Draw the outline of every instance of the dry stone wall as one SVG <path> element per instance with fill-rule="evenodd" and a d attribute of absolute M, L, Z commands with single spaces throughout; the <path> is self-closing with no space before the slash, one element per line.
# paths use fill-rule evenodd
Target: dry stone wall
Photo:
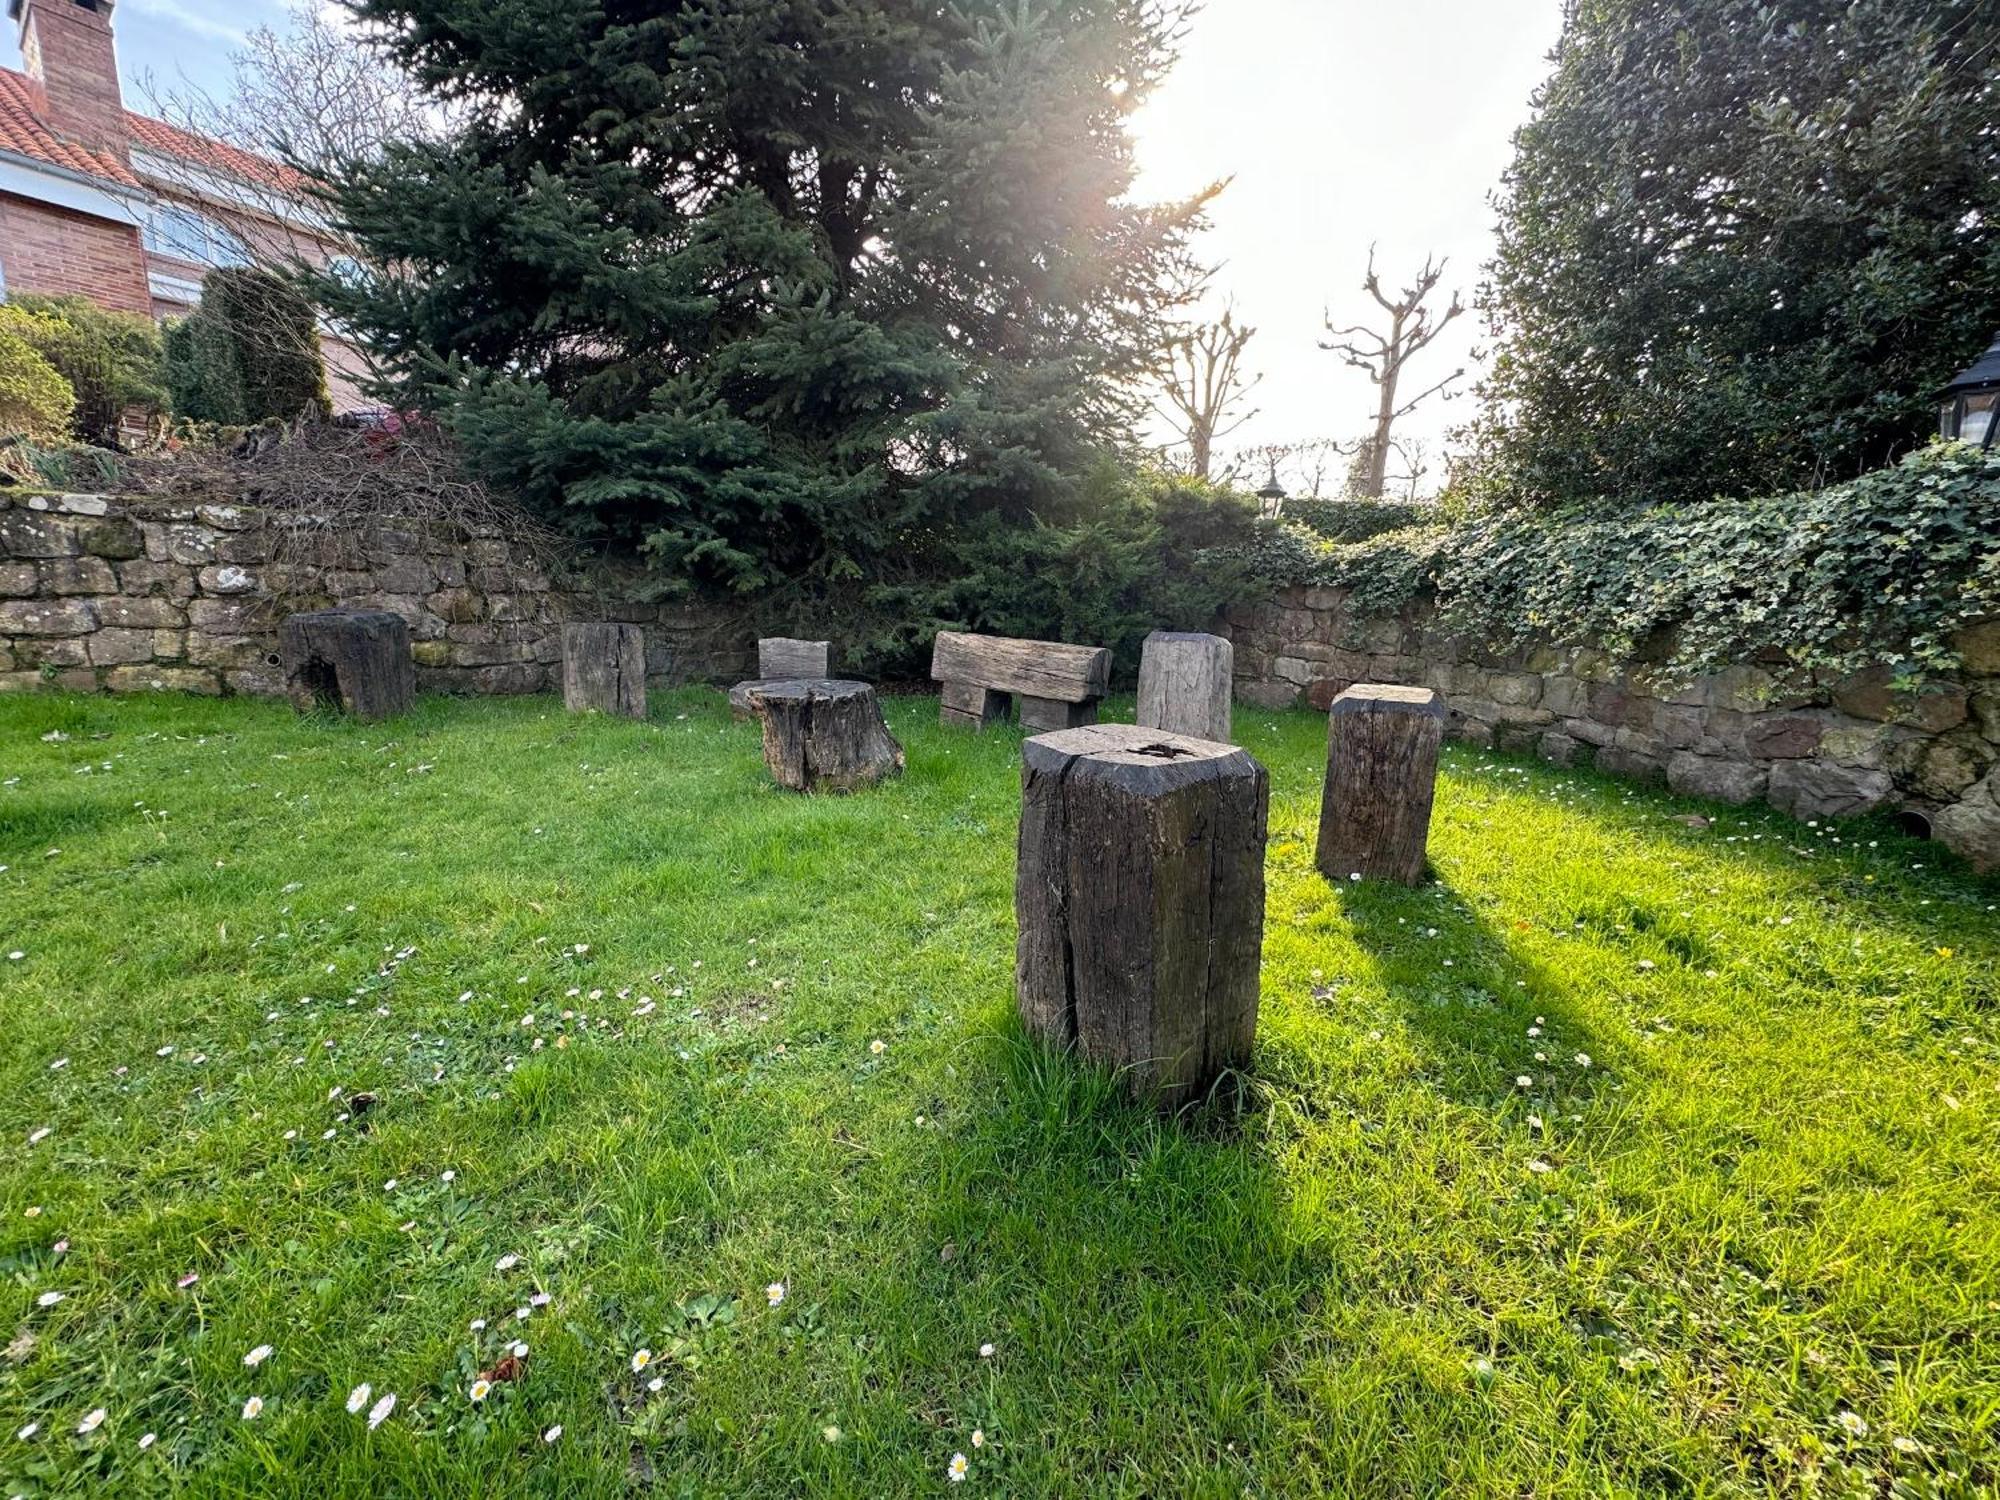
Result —
<path fill-rule="evenodd" d="M 1326 705 L 1356 680 L 1432 687 L 1447 699 L 1448 733 L 1459 740 L 1538 754 L 1548 760 L 1666 784 L 1678 792 L 1739 804 L 1761 800 L 1804 819 L 1848 816 L 1887 808 L 1901 810 L 1984 870 L 2000 866 L 2000 618 L 1969 626 L 1954 642 L 1964 661 L 1961 674 L 1916 693 L 1898 692 L 1881 668 L 1833 678 L 1792 670 L 1778 650 L 1696 680 L 1674 677 L 1645 659 L 1619 660 L 1588 647 L 1534 644 L 1503 651 L 1453 636 L 1421 605 L 1396 618 L 1355 610 L 1347 590 L 1294 587 L 1267 604 L 1233 609 L 1220 627 L 1234 640 L 1236 695 L 1255 706 Z"/>
<path fill-rule="evenodd" d="M 637 576 L 603 568 L 565 569 L 559 577 L 519 538 L 442 523 L 332 520 L 235 506 L 71 494 L 0 497 L 0 691 L 49 685 L 84 690 L 278 694 L 284 684 L 276 661 L 278 624 L 296 610 L 335 607 L 389 609 L 409 622 L 420 690 L 492 694 L 535 693 L 560 686 L 560 626 L 565 619 L 603 619 L 638 624 L 646 631 L 648 678 L 657 685 L 748 676 L 754 666 L 754 632 L 712 609 L 640 602 Z"/>

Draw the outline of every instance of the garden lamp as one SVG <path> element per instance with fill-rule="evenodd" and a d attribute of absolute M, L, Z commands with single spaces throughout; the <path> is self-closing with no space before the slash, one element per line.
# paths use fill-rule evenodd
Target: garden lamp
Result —
<path fill-rule="evenodd" d="M 1274 461 L 1270 467 L 1266 484 L 1255 493 L 1261 503 L 1262 515 L 1274 517 L 1280 514 L 1287 494 L 1277 479 Z M 2000 345 L 1996 345 L 1996 349 L 2000 349 Z"/>
<path fill-rule="evenodd" d="M 1954 377 L 1942 394 L 1939 431 L 1942 436 L 1973 444 L 1983 449 L 1992 449 L 1996 435 L 1996 413 L 2000 411 L 2000 335 L 1996 335 L 1993 342 L 1978 360 Z"/>

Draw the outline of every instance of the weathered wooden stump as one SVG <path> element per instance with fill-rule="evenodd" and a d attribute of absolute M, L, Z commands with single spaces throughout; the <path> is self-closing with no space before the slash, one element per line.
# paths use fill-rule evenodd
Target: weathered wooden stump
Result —
<path fill-rule="evenodd" d="M 1068 729 L 1096 722 L 1098 701 L 1108 690 L 1111 652 L 1106 648 L 939 631 L 935 639 L 931 677 L 941 683 L 941 723 L 982 729 L 1006 718 L 1011 697 L 1020 697 L 1022 725 L 1033 731 Z"/>
<path fill-rule="evenodd" d="M 566 623 L 562 630 L 562 678 L 565 709 L 572 712 L 596 711 L 640 719 L 646 718 L 646 669 L 644 636 L 641 626 L 615 623 Z"/>
<path fill-rule="evenodd" d="M 1316 862 L 1326 879 L 1345 882 L 1355 875 L 1417 885 L 1424 879 L 1428 829 L 1433 801 L 1438 754 L 1446 716 L 1445 704 L 1435 691 L 1424 688 L 1357 683 L 1337 696 L 1328 711 L 1328 754 Z"/>
<path fill-rule="evenodd" d="M 748 704 L 761 721 L 764 757 L 775 781 L 796 791 L 849 791 L 900 773 L 904 766 L 904 750 L 888 731 L 873 688 L 866 683 L 821 678 L 755 682 L 749 685 Z"/>
<path fill-rule="evenodd" d="M 1224 744 L 1231 742 L 1231 713 L 1233 646 L 1229 639 L 1206 633 L 1154 631 L 1144 641 L 1138 685 L 1137 723 Z"/>
<path fill-rule="evenodd" d="M 320 708 L 343 711 L 359 719 L 375 720 L 410 710 L 415 698 L 415 675 L 409 628 L 401 616 L 385 611 L 316 611 L 289 615 L 280 629 L 280 655 L 288 698 L 302 713 Z"/>
<path fill-rule="evenodd" d="M 1223 1070 L 1245 1063 L 1253 1045 L 1258 999 L 1269 781 L 1266 770 L 1245 750 L 1132 725 L 1106 724 L 1034 737 L 1023 744 L 1023 807 L 1017 857 L 1017 1001 L 1028 1031 L 1123 1071 L 1132 1091 L 1172 1107 L 1204 1094 Z"/>
<path fill-rule="evenodd" d="M 760 638 L 758 644 L 758 678 L 737 683 L 730 691 L 728 697 L 733 717 L 740 720 L 751 717 L 750 691 L 766 682 L 830 678 L 832 655 L 830 642 L 785 638 Z"/>

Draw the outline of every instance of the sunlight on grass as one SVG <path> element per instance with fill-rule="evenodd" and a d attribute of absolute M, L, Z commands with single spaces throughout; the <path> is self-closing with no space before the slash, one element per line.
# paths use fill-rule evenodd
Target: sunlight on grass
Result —
<path fill-rule="evenodd" d="M 548 700 L 425 701 L 407 721 L 369 728 L 239 700 L 0 699 L 0 983 L 6 1351 L 0 1362 L 0 1481 L 9 1493 L 630 1493 L 889 1495 L 943 1490 L 952 1454 L 968 1455 L 968 1485 L 1022 1495 L 1861 1492 L 1981 1493 L 1999 1482 L 1992 1416 L 2000 1407 L 2000 1071 L 1995 1068 L 1996 887 L 1874 824 L 1816 828 L 1464 750 L 1447 751 L 1428 888 L 1328 887 L 1311 868 L 1324 721 L 1238 710 L 1238 737 L 1274 774 L 1263 1010 L 1249 1105 L 1160 1123 L 1097 1077 L 1022 1041 L 1010 1011 L 1019 735 L 941 732 L 933 699 L 885 700 L 910 762 L 901 781 L 850 799 L 781 794 L 714 692 L 660 698 L 647 724 L 564 717 Z"/>

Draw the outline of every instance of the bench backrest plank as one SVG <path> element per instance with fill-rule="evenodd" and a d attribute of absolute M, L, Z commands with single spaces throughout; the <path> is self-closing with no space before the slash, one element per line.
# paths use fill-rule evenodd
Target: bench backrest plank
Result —
<path fill-rule="evenodd" d="M 930 677 L 941 682 L 969 683 L 997 691 L 1074 703 L 1089 702 L 1108 693 L 1111 653 L 1108 648 L 940 631 L 935 639 Z"/>

